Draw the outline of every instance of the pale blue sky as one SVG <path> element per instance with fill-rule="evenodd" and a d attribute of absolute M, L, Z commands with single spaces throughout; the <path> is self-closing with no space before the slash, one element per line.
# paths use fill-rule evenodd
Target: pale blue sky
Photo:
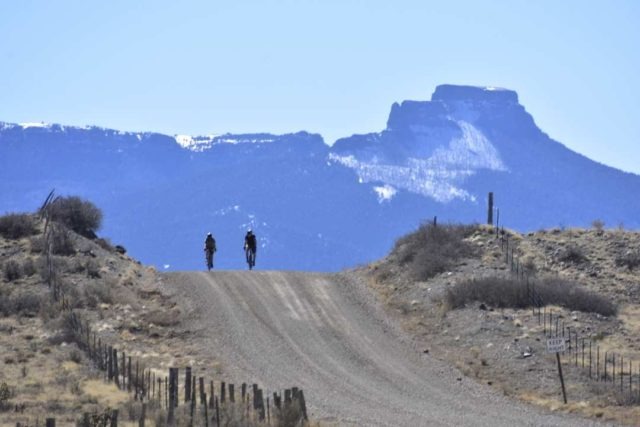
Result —
<path fill-rule="evenodd" d="M 339 136 L 383 130 L 391 104 L 405 99 L 428 100 L 436 85 L 446 83 L 501 86 L 517 90 L 521 101 L 543 130 L 572 149 L 607 164 L 640 174 L 640 1 L 428 1 L 424 0 L 228 1 L 22 1 L 0 2 L 0 121 L 18 122 L 41 121 L 77 125 L 92 124 L 124 130 L 148 130 L 174 134 L 268 131 L 278 133 L 305 130 L 321 133 L 330 144 Z"/>

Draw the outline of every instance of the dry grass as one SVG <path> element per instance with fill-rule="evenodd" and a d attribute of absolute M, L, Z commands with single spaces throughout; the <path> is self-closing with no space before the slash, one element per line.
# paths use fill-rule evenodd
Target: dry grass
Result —
<path fill-rule="evenodd" d="M 557 305 L 572 310 L 596 313 L 607 316 L 615 315 L 617 310 L 614 304 L 603 297 L 585 289 L 575 282 L 556 278 L 536 280 L 528 283 L 524 281 L 511 278 L 489 277 L 480 279 L 473 279 L 460 282 L 448 289 L 445 294 L 445 305 L 451 309 L 463 307 L 470 302 L 476 301 L 483 302 L 493 307 L 522 309 L 533 306 L 534 301 L 532 297 L 534 292 L 542 301 L 544 305 Z"/>

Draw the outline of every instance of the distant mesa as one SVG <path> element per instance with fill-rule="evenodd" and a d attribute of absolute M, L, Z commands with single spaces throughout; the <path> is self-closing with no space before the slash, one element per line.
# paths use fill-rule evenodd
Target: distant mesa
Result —
<path fill-rule="evenodd" d="M 462 86 L 446 84 L 437 86 L 435 91 L 432 96 L 432 101 L 482 101 L 498 103 L 509 103 L 518 104 L 518 96 L 515 91 L 507 89 L 489 86 L 485 87 L 471 86 Z"/>

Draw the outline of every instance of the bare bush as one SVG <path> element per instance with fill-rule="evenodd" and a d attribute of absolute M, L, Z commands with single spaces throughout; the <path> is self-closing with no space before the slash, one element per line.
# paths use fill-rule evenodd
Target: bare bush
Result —
<path fill-rule="evenodd" d="M 598 235 L 602 235 L 604 232 L 604 228 L 605 224 L 602 220 L 598 219 L 597 219 L 592 222 L 592 227 L 596 230 L 596 234 Z"/>
<path fill-rule="evenodd" d="M 27 292 L 20 292 L 12 294 L 4 293 L 0 293 L 0 313 L 5 316 L 8 316 L 16 314 L 36 314 L 39 312 L 42 305 L 42 296 Z"/>
<path fill-rule="evenodd" d="M 47 209 L 50 216 L 53 220 L 64 224 L 72 230 L 81 235 L 91 238 L 95 238 L 95 232 L 101 227 L 102 219 L 102 211 L 92 203 L 75 196 L 58 198 L 49 205 Z"/>
<path fill-rule="evenodd" d="M 616 265 L 620 267 L 625 267 L 629 269 L 629 270 L 633 270 L 640 265 L 640 251 L 629 251 L 624 254 L 619 256 L 615 260 Z"/>
<path fill-rule="evenodd" d="M 19 279 L 23 276 L 23 272 L 21 266 L 17 261 L 13 260 L 7 260 L 4 264 L 2 269 L 4 273 L 4 277 L 7 281 L 11 282 Z"/>
<path fill-rule="evenodd" d="M 558 260 L 562 262 L 567 262 L 575 264 L 580 264 L 584 263 L 588 261 L 588 259 L 583 250 L 579 246 L 571 245 L 558 254 Z"/>
<path fill-rule="evenodd" d="M 479 229 L 476 225 L 459 225 L 451 224 L 434 226 L 430 223 L 421 226 L 418 230 L 399 239 L 396 243 L 392 252 L 397 258 L 400 265 L 409 269 L 411 276 L 416 280 L 426 280 L 453 267 L 459 259 L 476 255 L 478 250 L 469 242 L 464 240 Z"/>
<path fill-rule="evenodd" d="M 12 394 L 11 390 L 6 382 L 2 382 L 1 384 L 0 382 L 0 411 L 5 411 L 10 407 L 9 403 L 9 399 L 11 399 L 12 395 Z"/>
<path fill-rule="evenodd" d="M 26 214 L 11 213 L 4 216 L 0 217 L 0 235 L 6 238 L 13 239 L 18 239 L 31 236 L 37 233 L 36 223 L 32 215 Z"/>
<path fill-rule="evenodd" d="M 44 252 L 45 248 L 45 241 L 43 237 L 41 236 L 35 236 L 30 239 L 30 252 L 33 254 L 39 254 Z"/>
<path fill-rule="evenodd" d="M 533 306 L 533 293 L 547 305 L 558 305 L 573 310 L 598 313 L 607 316 L 615 315 L 618 309 L 612 302 L 597 294 L 588 291 L 580 287 L 578 283 L 563 279 L 553 278 L 532 281 L 528 284 L 524 281 L 511 278 L 488 277 L 485 278 L 460 282 L 447 290 L 445 296 L 445 303 L 448 308 L 453 309 L 462 307 L 471 302 L 476 301 L 500 308 L 512 308 L 521 309 Z"/>
<path fill-rule="evenodd" d="M 97 260 L 93 259 L 89 259 L 85 264 L 85 269 L 89 278 L 99 278 L 101 277 L 100 272 L 100 266 Z"/>
<path fill-rule="evenodd" d="M 92 281 L 85 286 L 84 291 L 84 298 L 88 307 L 92 308 L 96 308 L 100 303 L 113 304 L 114 302 L 114 298 L 112 290 L 108 283 L 106 283 L 103 281 Z"/>
<path fill-rule="evenodd" d="M 51 229 L 51 238 L 52 250 L 53 254 L 67 256 L 75 255 L 76 251 L 72 236 L 70 232 L 67 228 L 58 226 Z"/>

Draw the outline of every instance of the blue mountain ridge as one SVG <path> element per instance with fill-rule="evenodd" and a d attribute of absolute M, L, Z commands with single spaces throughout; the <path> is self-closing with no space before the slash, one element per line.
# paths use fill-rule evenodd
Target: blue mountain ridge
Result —
<path fill-rule="evenodd" d="M 556 226 L 587 226 L 597 218 L 614 227 L 622 222 L 628 229 L 640 227 L 640 202 L 635 196 L 640 190 L 640 176 L 602 165 L 566 148 L 541 131 L 519 101 L 516 92 L 497 88 L 444 85 L 437 87 L 430 101 L 406 101 L 393 105 L 384 131 L 340 139 L 330 148 L 319 135 L 302 132 L 282 135 L 254 134 L 191 137 L 117 131 L 95 127 L 80 128 L 57 125 L 0 123 L 0 213 L 35 210 L 53 187 L 60 194 L 79 195 L 95 202 L 106 214 L 102 234 L 125 246 L 134 257 L 165 270 L 204 268 L 203 239 L 210 230 L 219 242 L 215 268 L 244 268 L 242 245 L 246 228 L 253 227 L 259 239 L 257 268 L 335 271 L 384 256 L 398 237 L 437 215 L 439 221 L 480 222 L 486 220 L 486 194 L 493 190 L 503 223 L 521 231 Z"/>

